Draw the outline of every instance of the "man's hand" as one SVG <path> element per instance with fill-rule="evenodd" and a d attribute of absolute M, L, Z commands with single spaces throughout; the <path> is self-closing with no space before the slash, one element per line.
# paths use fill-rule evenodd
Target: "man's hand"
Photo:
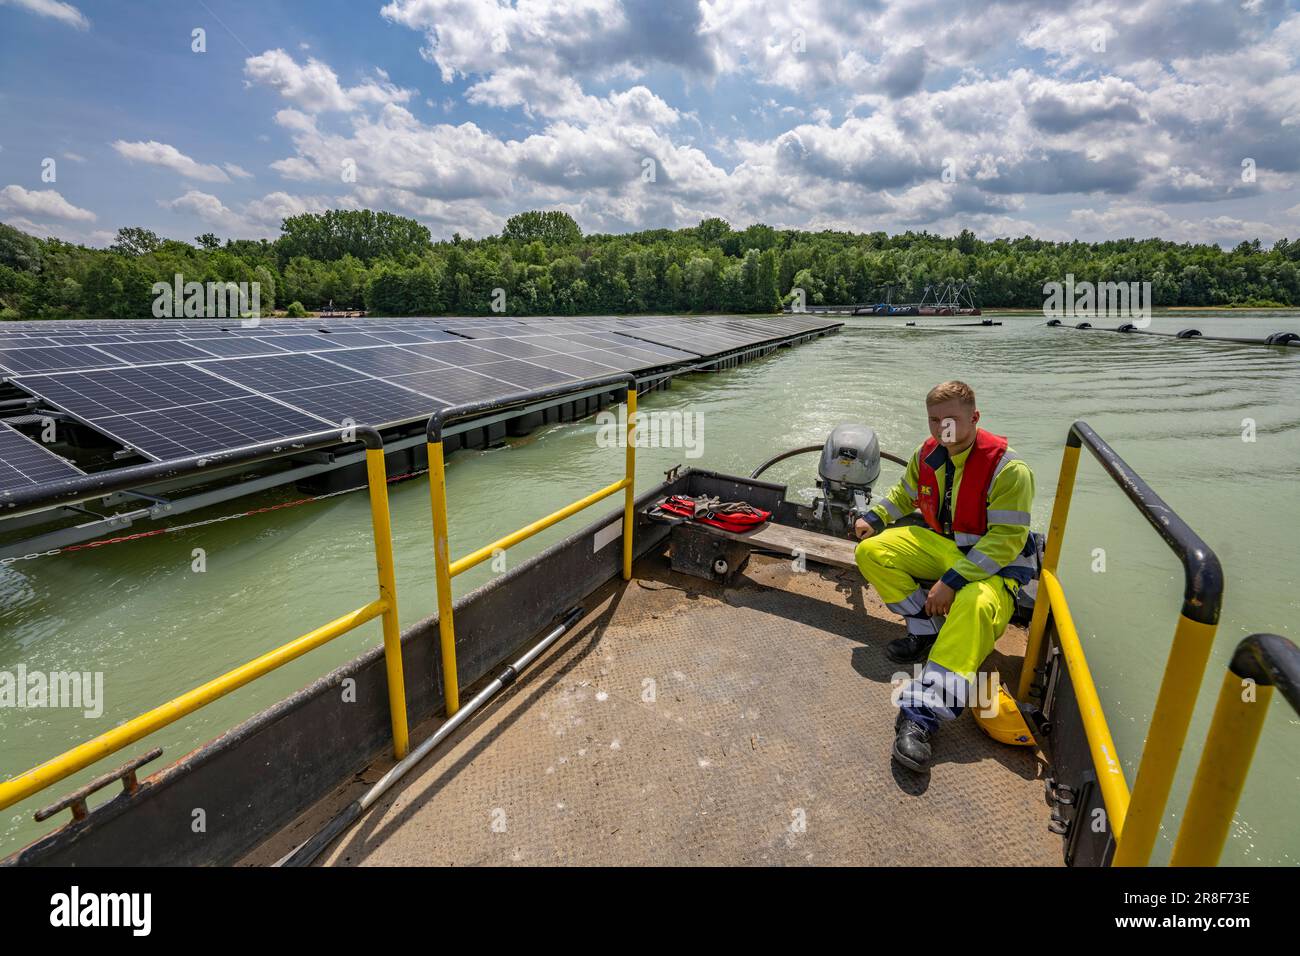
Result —
<path fill-rule="evenodd" d="M 934 583 L 928 593 L 924 610 L 928 616 L 942 616 L 948 614 L 956 594 L 955 590 L 941 580 Z"/>
<path fill-rule="evenodd" d="M 874 534 L 875 530 L 873 526 L 863 518 L 857 518 L 854 524 L 853 531 L 855 536 L 858 540 L 862 540 Z"/>

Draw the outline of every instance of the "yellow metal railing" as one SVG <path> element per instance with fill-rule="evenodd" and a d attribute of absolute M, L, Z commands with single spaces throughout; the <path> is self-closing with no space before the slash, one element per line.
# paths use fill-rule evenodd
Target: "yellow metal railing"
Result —
<path fill-rule="evenodd" d="M 394 755 L 399 759 L 406 754 L 409 744 L 385 459 L 378 433 L 371 429 L 355 429 L 368 446 L 365 453 L 378 582 L 378 598 L 299 637 L 19 775 L 0 783 L 0 811 L 83 769 L 295 659 L 378 617 L 382 622 Z M 273 454 L 228 457 L 228 464 L 243 460 L 262 460 L 295 450 L 291 443 L 278 443 Z M 207 456 L 207 466 L 211 469 L 222 463 L 221 456 Z M 337 445 L 340 436 L 334 432 L 333 441 Z M 172 466 L 172 474 L 185 470 Z"/>
<path fill-rule="evenodd" d="M 633 552 L 635 453 L 635 426 L 637 414 L 637 392 L 634 378 L 620 376 L 619 381 L 628 379 L 625 401 L 627 406 L 625 473 L 623 478 L 454 561 L 449 558 L 448 525 L 444 451 L 441 422 L 464 413 L 483 410 L 486 405 L 468 405 L 445 410 L 430 423 L 428 434 L 428 454 L 441 660 L 447 716 L 459 710 L 459 686 L 451 585 L 452 579 L 493 556 L 620 491 L 624 491 L 622 577 L 630 581 Z M 552 397 L 564 392 L 552 391 Z"/>
<path fill-rule="evenodd" d="M 1295 711 L 1300 714 L 1300 649 L 1284 637 L 1271 634 L 1254 634 L 1240 642 L 1227 669 L 1170 861 L 1173 866 L 1216 866 L 1224 847 L 1268 711 L 1274 688 L 1279 689 Z"/>
<path fill-rule="evenodd" d="M 1113 865 L 1146 865 L 1154 846 L 1217 628 L 1223 588 L 1222 572 L 1215 554 L 1085 422 L 1075 422 L 1067 436 L 1040 577 L 1040 589 L 1047 599 L 1035 603 L 1017 696 L 1028 697 L 1036 663 L 1042 655 L 1049 617 L 1053 620 L 1079 704 L 1079 709 L 1115 843 Z M 1136 782 L 1130 794 L 1057 572 L 1081 449 L 1085 445 L 1183 562 L 1186 580 L 1184 600 L 1139 763 Z"/>

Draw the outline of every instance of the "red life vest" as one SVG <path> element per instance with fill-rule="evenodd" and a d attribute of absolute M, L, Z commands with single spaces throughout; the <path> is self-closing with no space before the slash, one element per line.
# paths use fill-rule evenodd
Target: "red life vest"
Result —
<path fill-rule="evenodd" d="M 742 533 L 758 526 L 769 520 L 771 512 L 746 505 L 738 510 L 696 513 L 695 520 L 699 522 L 737 533 Z"/>
<path fill-rule="evenodd" d="M 977 434 L 964 465 L 952 516 L 952 532 L 982 535 L 987 531 L 988 496 L 994 473 L 1008 446 L 1008 439 L 977 428 Z M 932 530 L 944 535 L 939 519 L 941 499 L 936 472 L 927 462 L 927 458 L 939 447 L 939 442 L 932 437 L 925 441 L 918 455 L 918 494 L 915 504 Z"/>
<path fill-rule="evenodd" d="M 657 505 L 656 511 L 677 518 L 693 518 L 698 522 L 741 534 L 771 519 L 771 512 L 740 502 L 727 503 L 724 507 L 715 499 L 711 500 L 724 509 L 715 511 L 700 508 L 697 499 L 683 495 L 673 495 L 665 499 Z"/>

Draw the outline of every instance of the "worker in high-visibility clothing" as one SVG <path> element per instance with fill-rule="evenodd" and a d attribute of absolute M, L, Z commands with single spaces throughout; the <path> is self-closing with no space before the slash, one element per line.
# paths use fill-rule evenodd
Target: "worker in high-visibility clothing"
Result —
<path fill-rule="evenodd" d="M 956 719 L 971 698 L 976 672 L 1011 619 L 1018 590 L 1037 574 L 1036 542 L 1029 529 L 1034 489 L 1033 471 L 1008 446 L 1007 440 L 978 427 L 980 417 L 973 390 L 963 382 L 949 381 L 932 388 L 926 399 L 930 437 L 912 456 L 905 475 L 877 504 L 855 521 L 854 532 L 861 540 L 855 555 L 858 568 L 888 607 L 903 616 L 908 634 L 888 644 L 886 654 L 897 663 L 926 664 L 900 691 L 893 760 L 914 771 L 926 771 L 932 758 L 932 739 L 941 721 Z M 888 526 L 919 508 L 925 525 Z M 927 591 L 917 581 L 934 581 Z"/>

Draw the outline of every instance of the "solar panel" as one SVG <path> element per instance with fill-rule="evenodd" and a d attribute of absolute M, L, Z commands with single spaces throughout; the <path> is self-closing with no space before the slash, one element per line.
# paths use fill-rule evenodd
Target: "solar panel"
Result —
<path fill-rule="evenodd" d="M 157 460 L 164 460 L 231 449 L 322 430 L 325 422 L 260 396 L 244 399 L 235 399 L 133 414 L 95 419 L 92 423 L 96 428 Z"/>
<path fill-rule="evenodd" d="M 222 357 L 236 357 L 277 354 L 285 354 L 285 350 L 267 340 L 248 337 L 230 337 L 226 338 L 197 338 L 187 339 L 188 343 L 212 355 Z"/>
<path fill-rule="evenodd" d="M 676 345 L 670 346 L 653 342 L 643 339 L 633 337 L 627 333 L 609 333 L 608 341 L 612 343 L 630 345 L 641 351 L 676 361 L 696 360 L 704 354 L 687 348 L 690 343 L 689 336 L 684 337 L 686 341 L 681 341 Z"/>
<path fill-rule="evenodd" d="M 0 421 L 0 491 L 17 489 L 81 475 L 81 471 L 69 462 L 37 442 L 33 441 L 6 423 Z"/>
<path fill-rule="evenodd" d="M 572 380 L 573 376 L 553 369 L 516 360 L 509 360 L 475 367 L 474 371 L 480 374 L 488 375 L 519 389 L 536 389 L 566 381 Z"/>
<path fill-rule="evenodd" d="M 128 340 L 124 335 L 114 334 L 78 333 L 74 334 L 55 334 L 38 341 L 33 341 L 27 344 L 84 345 L 94 345 L 106 343 L 120 343 Z"/>
<path fill-rule="evenodd" d="M 91 346 L 53 346 L 48 347 L 0 349 L 0 368 L 12 373 L 39 372 L 107 367 L 124 363 Z"/>
<path fill-rule="evenodd" d="M 324 385 L 334 385 L 367 379 L 367 375 L 312 355 L 300 354 L 246 358 L 199 363 L 196 367 L 254 390 L 265 393 Z"/>
<path fill-rule="evenodd" d="M 593 361 L 597 361 L 619 371 L 632 371 L 647 366 L 644 362 L 621 355 L 611 351 L 593 349 L 587 352 L 582 353 L 583 357 Z"/>
<path fill-rule="evenodd" d="M 513 358 L 526 359 L 555 354 L 554 350 L 548 349 L 523 338 L 508 339 L 504 338 L 483 343 L 482 347 L 499 354 Z"/>
<path fill-rule="evenodd" d="M 272 344 L 289 351 L 298 352 L 306 352 L 327 350 L 346 347 L 344 343 L 333 341 L 331 337 L 320 334 L 288 334 L 269 336 L 264 332 L 259 337 L 266 339 Z"/>
<path fill-rule="evenodd" d="M 326 342 L 326 348 L 358 348 L 385 344 L 382 340 L 372 335 L 356 332 L 331 332 L 322 334 Z"/>
<path fill-rule="evenodd" d="M 505 394 L 515 389 L 497 380 L 484 375 L 480 375 L 468 369 L 450 367 L 440 370 L 396 376 L 386 380 L 451 405 L 485 400 Z"/>
<path fill-rule="evenodd" d="M 500 354 L 462 341 L 455 342 L 402 346 L 405 350 L 421 355 L 429 357 L 453 366 L 466 367 L 500 360 Z"/>
<path fill-rule="evenodd" d="M 384 381 L 373 379 L 337 386 L 326 386 L 275 393 L 275 399 L 341 426 L 347 420 L 353 424 L 381 427 L 427 418 L 443 403 L 433 398 Z"/>
<path fill-rule="evenodd" d="M 388 376 L 447 367 L 446 363 L 424 354 L 393 346 L 329 352 L 322 357 L 331 362 L 381 378 Z"/>
<path fill-rule="evenodd" d="M 410 333 L 415 336 L 420 340 L 426 342 L 449 342 L 464 341 L 463 337 L 451 333 L 443 330 L 415 330 Z"/>
<path fill-rule="evenodd" d="M 577 378 L 593 378 L 607 376 L 612 372 L 620 370 L 615 366 L 599 362 L 595 360 L 574 355 L 551 354 L 545 357 L 540 357 L 529 360 L 535 364 L 569 374 Z"/>
<path fill-rule="evenodd" d="M 79 417 L 89 420 L 109 416 L 156 410 L 249 396 L 247 390 L 183 365 L 163 365 L 125 369 L 110 369 L 45 376 L 23 376 L 15 380 L 18 385 Z"/>
<path fill-rule="evenodd" d="M 373 333 L 373 337 L 387 343 L 394 344 L 408 344 L 424 342 L 429 340 L 414 332 L 397 330 L 397 331 Z"/>
<path fill-rule="evenodd" d="M 165 362 L 184 361 L 211 357 L 211 354 L 201 350 L 193 345 L 177 341 L 157 341 L 147 342 L 100 345 L 101 350 L 118 359 L 123 363 L 134 365 Z"/>

